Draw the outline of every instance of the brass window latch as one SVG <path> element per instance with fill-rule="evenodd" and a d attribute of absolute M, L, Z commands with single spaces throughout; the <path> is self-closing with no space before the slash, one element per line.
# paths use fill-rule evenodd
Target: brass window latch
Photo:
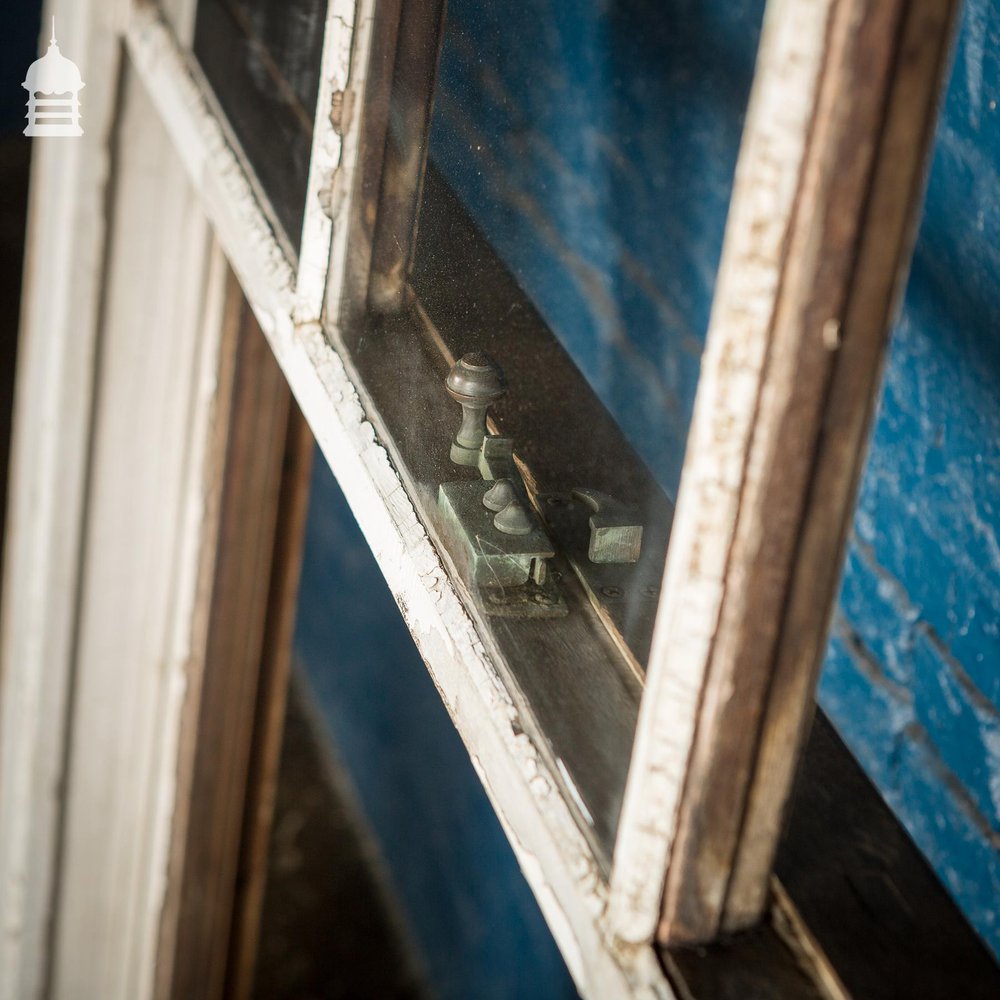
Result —
<path fill-rule="evenodd" d="M 553 617 L 567 614 L 567 607 L 559 588 L 559 573 L 550 570 L 557 553 L 568 561 L 594 599 L 604 602 L 623 596 L 624 588 L 615 582 L 641 555 L 643 527 L 630 507 L 613 497 L 584 486 L 532 498 L 515 461 L 513 440 L 488 433 L 487 411 L 508 389 L 501 367 L 482 351 L 464 355 L 454 364 L 445 382 L 447 391 L 462 407 L 462 420 L 449 449 L 453 464 L 478 470 L 480 478 L 451 481 L 440 485 L 438 500 L 448 531 L 457 543 L 469 579 L 479 591 L 488 614 L 509 617 Z"/>

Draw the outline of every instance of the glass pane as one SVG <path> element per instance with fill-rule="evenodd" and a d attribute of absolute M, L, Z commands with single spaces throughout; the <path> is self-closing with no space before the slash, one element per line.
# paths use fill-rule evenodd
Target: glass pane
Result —
<path fill-rule="evenodd" d="M 431 158 L 672 498 L 676 495 L 763 10 L 763 2 L 718 3 L 629 0 L 575 4 L 528 0 L 513 19 L 507 3 L 453 0 L 449 6 L 431 140 Z"/>
<path fill-rule="evenodd" d="M 512 18 L 509 4 L 452 0 L 447 8 L 433 114 L 427 122 L 427 52 L 435 52 L 436 22 L 403 5 L 365 324 L 350 308 L 335 335 L 364 384 L 370 412 L 492 654 L 530 709 L 531 739 L 544 751 L 600 862 L 608 871 L 629 763 L 676 490 L 754 62 L 763 2 L 704 11 L 697 4 L 526 2 Z M 429 123 L 429 153 L 414 244 L 408 229 L 407 179 Z M 415 246 L 408 294 L 391 294 L 411 245 Z M 424 51 L 413 40 L 427 31 Z"/>
<path fill-rule="evenodd" d="M 326 0 L 200 0 L 198 5 L 194 52 L 245 154 L 269 206 L 280 235 L 292 259 L 297 255 L 303 219 L 315 105 L 318 93 Z"/>

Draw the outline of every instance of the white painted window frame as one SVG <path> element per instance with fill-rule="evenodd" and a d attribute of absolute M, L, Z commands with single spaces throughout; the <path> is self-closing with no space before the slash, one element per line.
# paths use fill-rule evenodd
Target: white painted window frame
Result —
<path fill-rule="evenodd" d="M 654 948 L 676 817 L 701 714 L 710 643 L 716 637 L 726 566 L 763 378 L 763 358 L 782 265 L 779 246 L 788 228 L 817 101 L 819 73 L 837 0 L 771 0 L 739 169 L 689 451 L 610 884 L 606 883 L 557 776 L 524 733 L 520 706 L 482 642 L 361 405 L 358 392 L 323 327 L 351 254 L 348 225 L 361 115 L 339 135 L 331 125 L 331 94 L 349 88 L 362 103 L 376 0 L 330 0 L 299 264 L 294 271 L 274 236 L 243 162 L 187 54 L 194 24 L 192 0 L 50 3 L 81 67 L 122 67 L 88 75 L 84 138 L 77 144 L 38 144 L 33 168 L 29 260 L 46 259 L 45 279 L 27 268 L 5 577 L 0 675 L 0 1000 L 87 995 L 130 1000 L 154 996 L 187 662 L 196 621 L 199 550 L 210 542 L 203 452 L 213 423 L 226 261 L 230 264 L 406 618 L 581 993 L 592 998 L 672 996 Z M 145 324 L 150 385 L 165 370 L 188 375 L 148 418 L 171 426 L 171 517 L 147 566 L 165 575 L 141 620 L 121 622 L 108 602 L 118 583 L 88 557 L 116 526 L 93 521 L 94 491 L 123 489 L 103 451 L 101 421 L 119 405 L 95 392 L 111 359 L 101 353 L 134 324 Z M 755 220 L 772 226 L 773 249 L 748 270 L 746 238 Z M 124 638 L 135 643 L 137 661 L 160 669 L 134 675 L 106 649 Z M 159 232 L 172 268 L 140 250 L 150 227 Z M 710 507 L 692 504 L 707 469 L 718 479 Z M 336 178 L 333 219 L 321 209 L 319 191 L 332 175 Z M 741 299 L 752 299 L 751 317 L 741 328 L 726 311 Z M 785 98 L 780 116 L 769 106 L 777 87 Z M 708 553 L 693 576 L 691 552 Z"/>

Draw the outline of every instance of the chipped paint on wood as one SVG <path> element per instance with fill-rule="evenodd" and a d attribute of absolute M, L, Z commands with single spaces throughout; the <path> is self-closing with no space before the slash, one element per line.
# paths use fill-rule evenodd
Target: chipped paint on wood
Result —
<path fill-rule="evenodd" d="M 649 875 L 666 869 L 692 747 L 702 691 L 724 593 L 728 557 L 738 513 L 776 295 L 822 65 L 829 5 L 789 3 L 769 6 L 736 178 L 687 454 L 667 558 L 665 576 L 615 856 L 611 916 L 618 935 L 631 942 L 649 939 L 659 919 L 662 884 Z"/>

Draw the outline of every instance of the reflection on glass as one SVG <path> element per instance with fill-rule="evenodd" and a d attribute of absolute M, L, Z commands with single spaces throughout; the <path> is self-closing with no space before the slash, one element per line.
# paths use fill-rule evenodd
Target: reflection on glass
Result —
<path fill-rule="evenodd" d="M 318 91 L 326 0 L 199 0 L 194 52 L 249 162 L 291 257 L 296 255 L 303 221 L 314 113 Z"/>
<path fill-rule="evenodd" d="M 608 871 L 629 762 L 676 491 L 764 5 L 680 4 L 525 1 L 516 12 L 492 0 L 451 0 L 448 7 L 411 282 L 420 310 L 373 316 L 371 329 L 348 337 L 350 352 L 472 614 L 530 708 L 536 745 L 545 746 L 603 869 Z"/>
<path fill-rule="evenodd" d="M 579 3 L 526 0 L 512 17 L 509 4 L 488 0 L 450 0 L 431 140 L 431 158 L 671 496 L 676 493 L 763 11 L 763 0 L 739 3 L 657 2 L 650 0 L 585 0 Z"/>

